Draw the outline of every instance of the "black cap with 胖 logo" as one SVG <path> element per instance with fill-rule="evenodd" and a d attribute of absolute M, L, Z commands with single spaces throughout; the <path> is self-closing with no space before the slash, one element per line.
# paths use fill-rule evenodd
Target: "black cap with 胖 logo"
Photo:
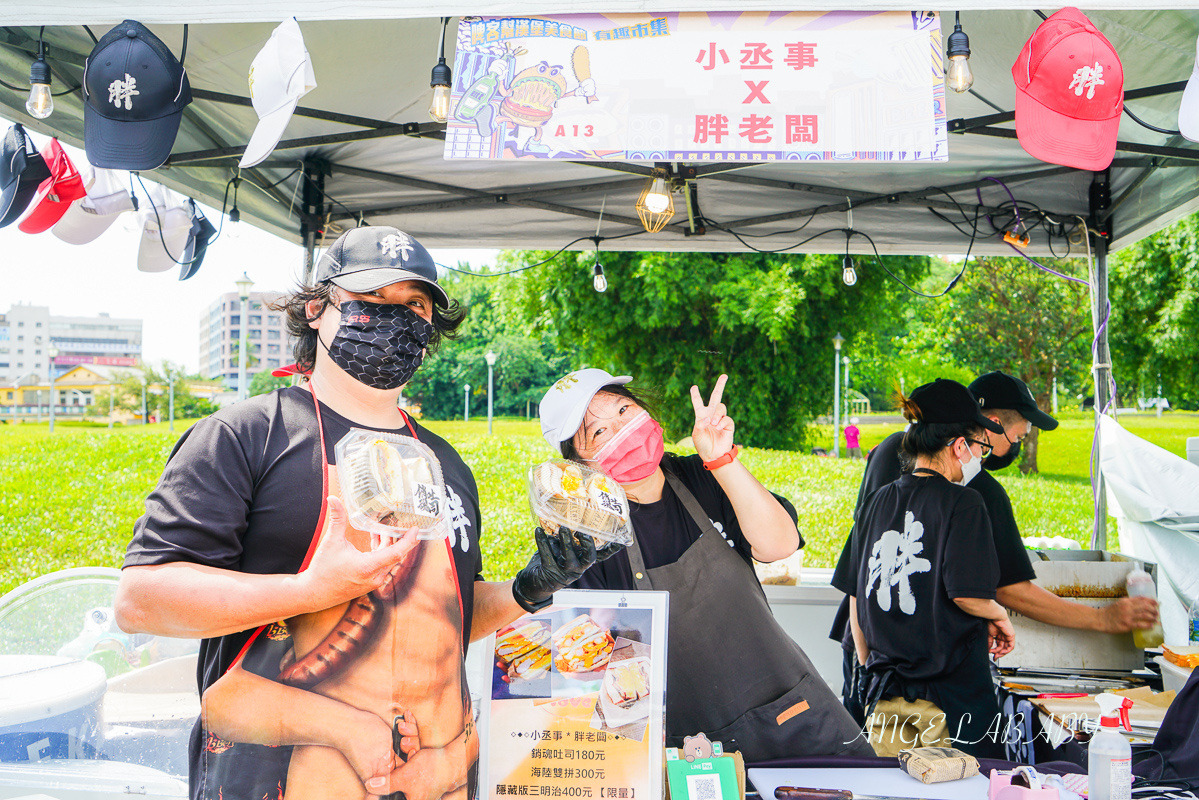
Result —
<path fill-rule="evenodd" d="M 89 161 L 97 167 L 135 171 L 152 170 L 162 165 L 169 156 L 177 134 L 183 110 L 191 101 L 190 85 L 184 68 L 163 42 L 138 21 L 126 20 L 107 32 L 96 44 L 86 62 L 84 79 L 85 119 L 85 148 Z"/>
<path fill-rule="evenodd" d="M 323 254 L 317 265 L 316 283 L 330 281 L 351 292 L 369 292 L 400 281 L 415 280 L 428 285 L 435 304 L 444 307 L 450 306 L 450 298 L 438 282 L 437 267 L 427 249 L 408 234 L 391 226 L 364 226 L 350 229 L 340 236 Z"/>

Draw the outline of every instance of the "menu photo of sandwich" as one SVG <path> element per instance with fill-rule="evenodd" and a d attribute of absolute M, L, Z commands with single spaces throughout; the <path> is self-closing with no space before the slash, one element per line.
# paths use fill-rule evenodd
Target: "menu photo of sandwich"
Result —
<path fill-rule="evenodd" d="M 582 614 L 561 626 L 551 636 L 554 652 L 554 668 L 566 677 L 577 677 L 587 679 L 597 679 L 597 673 L 607 665 L 613 651 L 614 641 L 609 631 L 599 626 L 589 614 Z"/>
<path fill-rule="evenodd" d="M 495 648 L 496 665 L 505 672 L 508 684 L 519 681 L 532 681 L 546 676 L 550 670 L 551 653 L 548 643 L 550 636 L 550 625 L 544 620 L 530 619 L 520 623 L 508 626 L 497 634 Z"/>
<path fill-rule="evenodd" d="M 607 666 L 599 694 L 599 701 L 593 726 L 640 742 L 651 712 L 651 684 L 652 666 L 648 646 L 620 639 L 614 656 Z"/>

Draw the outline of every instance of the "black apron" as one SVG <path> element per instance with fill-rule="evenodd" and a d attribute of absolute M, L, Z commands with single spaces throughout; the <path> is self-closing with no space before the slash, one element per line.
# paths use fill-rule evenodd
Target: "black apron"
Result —
<path fill-rule="evenodd" d="M 740 751 L 747 763 L 801 755 L 873 754 L 862 733 L 796 642 L 777 623 L 752 568 L 721 537 L 694 496 L 673 473 L 664 469 L 667 485 L 676 494 L 702 533 L 675 563 L 647 570 L 634 530 L 634 542 L 627 549 L 637 590 L 669 591 L 666 727 L 667 746 L 681 747 L 683 737 L 701 732 L 730 750 Z"/>
<path fill-rule="evenodd" d="M 955 738 L 953 746 L 979 758 L 1006 759 L 1005 728 L 999 724 L 1001 711 L 991 672 L 985 632 L 964 646 L 965 656 L 957 666 L 944 675 L 931 680 L 913 681 L 905 679 L 892 668 L 859 667 L 859 689 L 866 716 L 870 716 L 876 703 L 880 700 L 892 697 L 902 697 L 909 701 L 924 699 L 936 705 L 945 715 L 949 735 Z"/>

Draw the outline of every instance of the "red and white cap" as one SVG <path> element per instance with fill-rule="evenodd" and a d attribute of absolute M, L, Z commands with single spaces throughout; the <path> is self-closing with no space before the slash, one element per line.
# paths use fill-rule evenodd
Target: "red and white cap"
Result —
<path fill-rule="evenodd" d="M 1016 88 L 1015 119 L 1018 140 L 1029 154 L 1043 161 L 1081 169 L 1097 171 L 1108 168 L 1114 156 L 1123 103 L 1123 72 L 1120 60 L 1111 44 L 1083 13 L 1073 7 L 1066 7 L 1046 19 L 1029 38 L 1012 68 Z"/>
<path fill-rule="evenodd" d="M 65 242 L 76 245 L 86 244 L 96 239 L 107 230 L 121 213 L 134 210 L 135 206 L 126 181 L 115 171 L 102 168 L 94 168 L 87 162 L 80 165 L 80 171 L 88 194 L 78 202 L 72 205 L 52 229 L 53 235 Z"/>
<path fill-rule="evenodd" d="M 22 232 L 34 234 L 44 232 L 57 223 L 66 212 L 72 203 L 86 196 L 85 184 L 79 172 L 56 138 L 51 140 L 42 153 L 52 175 L 42 181 L 18 226 Z"/>

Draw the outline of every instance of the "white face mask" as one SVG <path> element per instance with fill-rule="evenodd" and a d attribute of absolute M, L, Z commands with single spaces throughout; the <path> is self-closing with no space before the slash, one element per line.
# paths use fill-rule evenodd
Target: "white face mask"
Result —
<path fill-rule="evenodd" d="M 962 471 L 962 476 L 961 480 L 953 482 L 960 485 L 965 486 L 981 471 L 983 459 L 973 454 L 968 442 L 968 451 L 971 456 L 971 460 L 966 462 L 960 462 Z"/>

